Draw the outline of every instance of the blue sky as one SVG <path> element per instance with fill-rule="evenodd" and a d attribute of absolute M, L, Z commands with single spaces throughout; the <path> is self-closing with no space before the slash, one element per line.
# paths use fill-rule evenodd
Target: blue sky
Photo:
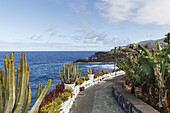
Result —
<path fill-rule="evenodd" d="M 170 6 L 170 2 L 167 0 L 112 0 L 0 0 L 0 50 L 3 51 L 106 51 L 120 45 L 126 45 L 130 43 L 138 42 L 144 40 L 153 40 L 163 38 L 165 34 L 169 32 L 170 24 L 170 12 L 169 14 Z"/>

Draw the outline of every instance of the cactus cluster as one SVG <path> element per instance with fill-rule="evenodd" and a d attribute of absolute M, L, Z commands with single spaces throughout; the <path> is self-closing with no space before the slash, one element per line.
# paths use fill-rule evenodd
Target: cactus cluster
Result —
<path fill-rule="evenodd" d="M 88 74 L 92 74 L 92 69 L 88 69 L 90 70 L 87 70 Z"/>
<path fill-rule="evenodd" d="M 60 74 L 59 78 L 62 79 L 60 80 L 67 84 L 74 84 L 75 81 L 80 77 L 81 73 L 81 71 L 79 69 L 78 63 L 76 68 L 76 64 L 72 62 L 68 64 L 63 64 L 63 67 L 62 72 L 60 68 L 59 69 L 59 76 Z"/>
<path fill-rule="evenodd" d="M 29 107 L 31 103 L 31 90 L 29 82 L 30 67 L 27 65 L 26 54 L 24 53 L 22 53 L 22 55 L 19 60 L 20 60 L 20 66 L 17 70 L 17 84 L 15 88 L 15 68 L 14 57 L 14 53 L 10 53 L 10 57 L 7 56 L 9 55 L 6 55 L 3 63 L 4 65 L 5 73 L 3 73 L 3 69 L 0 69 L 0 113 L 27 113 L 29 109 Z M 39 105 L 40 105 L 42 100 L 47 92 L 49 88 L 51 83 L 51 79 L 49 79 L 43 91 L 42 90 L 42 83 L 39 83 L 38 88 L 37 96 L 36 101 L 33 106 L 30 110 L 29 113 L 34 113 L 38 112 Z M 24 107 L 23 105 L 24 103 Z M 22 112 L 21 110 L 22 108 Z"/>

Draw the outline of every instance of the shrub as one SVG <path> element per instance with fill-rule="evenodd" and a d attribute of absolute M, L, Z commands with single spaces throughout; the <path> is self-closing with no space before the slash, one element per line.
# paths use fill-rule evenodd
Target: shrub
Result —
<path fill-rule="evenodd" d="M 63 101 L 62 102 L 61 98 L 57 97 L 59 98 L 57 98 L 53 101 L 55 102 L 59 105 L 61 105 Z"/>
<path fill-rule="evenodd" d="M 87 76 L 85 76 L 85 80 L 88 81 L 89 79 L 89 77 Z"/>
<path fill-rule="evenodd" d="M 116 68 L 116 72 L 121 70 L 119 69 L 119 67 L 117 70 Z"/>
<path fill-rule="evenodd" d="M 66 92 L 72 93 L 73 91 L 73 89 L 68 87 L 69 88 L 64 89 L 65 93 Z"/>
<path fill-rule="evenodd" d="M 45 113 L 49 111 L 52 105 L 52 103 L 50 103 L 42 107 L 41 108 L 41 112 Z"/>
<path fill-rule="evenodd" d="M 80 84 L 84 83 L 84 79 L 83 81 L 80 77 L 76 82 L 76 85 L 80 85 Z"/>
<path fill-rule="evenodd" d="M 65 93 L 59 94 L 59 99 L 60 97 L 62 101 L 65 102 L 67 99 L 68 101 L 69 96 L 73 97 L 72 96 L 72 93 L 67 92 L 63 92 Z"/>
<path fill-rule="evenodd" d="M 84 82 L 86 79 L 85 77 L 81 77 L 81 78 Z"/>
<path fill-rule="evenodd" d="M 113 68 L 112 72 L 116 72 L 115 68 L 114 70 Z"/>
<path fill-rule="evenodd" d="M 65 94 L 65 100 L 69 100 L 68 99 L 71 95 L 71 93 L 67 92 L 63 93 Z"/>
<path fill-rule="evenodd" d="M 80 85 L 80 81 L 78 79 L 75 84 L 78 85 Z"/>
<path fill-rule="evenodd" d="M 109 71 L 102 71 L 103 74 L 109 74 Z"/>
<path fill-rule="evenodd" d="M 89 79 L 89 77 L 87 76 L 85 76 L 80 78 L 84 81 L 90 80 Z"/>
<path fill-rule="evenodd" d="M 100 73 L 99 72 L 94 74 L 94 78 L 96 78 L 100 76 Z"/>
<path fill-rule="evenodd" d="M 105 75 L 104 74 L 103 71 L 100 75 L 101 76 Z"/>

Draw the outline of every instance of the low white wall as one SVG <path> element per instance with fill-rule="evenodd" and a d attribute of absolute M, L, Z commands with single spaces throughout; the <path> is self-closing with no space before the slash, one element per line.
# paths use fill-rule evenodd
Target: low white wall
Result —
<path fill-rule="evenodd" d="M 61 106 L 62 111 L 59 113 L 69 113 L 70 108 L 71 108 L 74 101 L 76 97 L 80 91 L 80 87 L 83 87 L 84 85 L 85 89 L 89 87 L 102 81 L 106 79 L 109 79 L 114 77 L 117 76 L 124 74 L 126 73 L 123 71 L 118 71 L 117 73 L 116 71 L 116 75 L 114 71 L 114 73 L 106 74 L 100 77 L 94 79 L 93 81 L 89 80 L 84 82 L 83 84 L 75 86 L 73 93 L 73 97 L 71 98 L 70 96 L 68 100 L 63 103 L 62 104 L 62 108 Z M 102 79 L 103 78 L 105 79 Z"/>

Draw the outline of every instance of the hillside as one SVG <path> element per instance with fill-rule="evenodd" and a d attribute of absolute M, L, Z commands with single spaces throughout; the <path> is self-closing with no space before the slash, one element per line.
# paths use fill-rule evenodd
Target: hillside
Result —
<path fill-rule="evenodd" d="M 79 59 L 74 62 L 85 62 L 83 63 L 92 62 L 113 62 L 117 59 L 115 58 L 119 58 L 123 60 L 124 59 L 124 55 L 121 53 L 116 53 L 115 55 L 114 50 L 113 48 L 112 50 L 103 52 L 97 52 L 93 55 L 91 56 L 87 59 Z M 156 40 L 150 40 L 142 41 L 135 44 L 140 44 L 144 46 L 150 50 L 155 49 L 156 47 L 156 43 L 159 42 L 160 44 L 164 44 L 163 43 L 164 38 Z M 129 45 L 122 47 L 120 47 L 120 51 L 125 52 L 131 53 L 133 54 L 137 54 L 129 48 L 130 44 Z"/>
<path fill-rule="evenodd" d="M 154 45 L 158 42 L 161 44 L 162 44 L 165 38 L 161 38 L 163 39 L 154 40 L 150 40 L 142 41 L 136 44 L 147 45 L 145 44 Z"/>

